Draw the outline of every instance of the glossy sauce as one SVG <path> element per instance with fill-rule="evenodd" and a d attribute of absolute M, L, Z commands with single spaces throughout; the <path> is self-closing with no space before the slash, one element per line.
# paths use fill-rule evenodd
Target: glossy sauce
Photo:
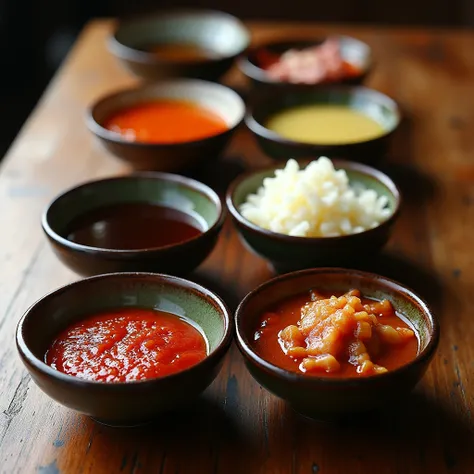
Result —
<path fill-rule="evenodd" d="M 312 301 L 310 292 L 284 300 L 262 315 L 261 322 L 255 334 L 254 341 L 254 346 L 257 352 L 261 357 L 275 365 L 290 371 L 302 374 L 300 358 L 291 357 L 282 350 L 280 332 L 290 325 L 296 325 L 301 317 L 301 310 L 308 302 Z M 418 354 L 418 340 L 416 336 L 404 343 L 388 347 L 384 344 L 379 355 L 372 359 L 374 363 L 384 367 L 389 371 L 402 366 L 413 360 Z M 343 357 L 337 358 L 340 365 L 340 370 L 328 373 L 323 371 L 313 372 L 306 372 L 305 375 L 344 378 L 365 376 L 357 372 L 356 368 L 348 359 L 347 352 Z M 379 321 L 385 325 L 413 330 L 399 314 L 393 312 L 392 314 L 380 316 Z M 363 304 L 370 304 L 376 301 L 365 298 L 361 298 Z M 317 292 L 328 299 L 332 294 Z"/>
<path fill-rule="evenodd" d="M 83 379 L 104 382 L 126 382 L 161 377 L 182 371 L 202 361 L 207 356 L 207 343 L 200 331 L 181 317 L 165 312 L 148 309 L 128 308 L 92 315 L 71 326 L 59 334 L 45 355 L 45 362 L 58 371 Z"/>
<path fill-rule="evenodd" d="M 215 112 L 192 102 L 173 100 L 161 100 L 142 103 L 120 110 L 105 121 L 103 125 L 106 129 L 121 134 L 126 140 L 144 143 L 155 143 L 168 144 L 186 142 L 204 139 L 225 132 L 229 128 L 225 120 Z"/>
<path fill-rule="evenodd" d="M 303 143 L 335 145 L 360 142 L 375 139 L 385 133 L 383 127 L 372 118 L 348 106 L 312 104 L 288 108 L 271 116 L 265 126 L 285 138 Z"/>
<path fill-rule="evenodd" d="M 216 53 L 212 51 L 191 43 L 158 43 L 146 45 L 140 48 L 143 51 L 151 53 L 160 59 L 170 61 L 175 61 L 196 62 L 211 59 L 217 57 Z"/>
<path fill-rule="evenodd" d="M 98 208 L 79 216 L 71 222 L 65 234 L 66 239 L 80 244 L 98 248 L 129 250 L 155 248 L 178 243 L 194 238 L 203 232 L 204 226 L 192 216 L 181 211 L 144 202 L 122 203 Z"/>

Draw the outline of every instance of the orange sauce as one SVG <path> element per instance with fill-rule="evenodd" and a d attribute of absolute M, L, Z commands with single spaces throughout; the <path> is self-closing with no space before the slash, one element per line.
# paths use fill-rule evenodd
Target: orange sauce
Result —
<path fill-rule="evenodd" d="M 224 119 L 211 110 L 191 102 L 171 100 L 161 100 L 142 103 L 120 110 L 105 121 L 103 126 L 109 130 L 119 133 L 127 140 L 145 143 L 155 143 L 168 144 L 186 142 L 204 139 L 225 132 L 229 128 Z"/>

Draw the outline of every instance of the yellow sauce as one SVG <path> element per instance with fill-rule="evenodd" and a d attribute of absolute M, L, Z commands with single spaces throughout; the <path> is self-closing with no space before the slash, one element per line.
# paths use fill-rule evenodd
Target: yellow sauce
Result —
<path fill-rule="evenodd" d="M 285 138 L 295 141 L 313 144 L 336 145 L 360 142 L 377 138 L 385 133 L 384 128 L 373 119 L 362 113 L 347 106 L 314 104 L 289 108 L 270 117 L 265 126 Z"/>

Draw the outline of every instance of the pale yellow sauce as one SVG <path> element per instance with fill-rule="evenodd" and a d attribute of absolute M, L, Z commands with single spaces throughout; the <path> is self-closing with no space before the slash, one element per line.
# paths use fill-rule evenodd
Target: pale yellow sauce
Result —
<path fill-rule="evenodd" d="M 320 105 L 316 104 L 289 108 L 270 117 L 265 126 L 285 138 L 295 141 L 314 144 L 333 145 L 360 142 L 377 138 L 385 133 L 384 128 L 373 119 L 362 113 L 347 106 L 331 105 Z"/>

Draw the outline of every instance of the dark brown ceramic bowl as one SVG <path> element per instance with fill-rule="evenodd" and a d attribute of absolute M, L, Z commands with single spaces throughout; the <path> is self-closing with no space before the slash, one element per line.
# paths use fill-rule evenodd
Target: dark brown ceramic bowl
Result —
<path fill-rule="evenodd" d="M 286 40 L 269 42 L 249 49 L 248 52 L 240 57 L 237 62 L 239 68 L 242 72 L 251 82 L 254 92 L 258 93 L 264 90 L 281 90 L 281 86 L 290 84 L 285 81 L 280 81 L 270 78 L 259 62 L 259 55 L 264 51 L 279 56 L 290 50 L 301 50 L 319 45 L 324 42 L 327 38 L 322 38 L 315 40 L 296 40 L 290 41 Z M 341 35 L 336 35 L 331 37 L 337 39 L 341 48 L 341 55 L 344 61 L 350 64 L 359 70 L 360 74 L 345 78 L 331 83 L 335 84 L 358 85 L 363 83 L 372 68 L 373 63 L 371 49 L 367 44 L 355 38 Z M 324 84 L 297 84 L 303 88 L 312 88 L 321 86 Z"/>
<path fill-rule="evenodd" d="M 198 167 L 204 164 L 208 164 L 217 158 L 226 146 L 234 131 L 243 120 L 245 113 L 245 104 L 239 95 L 231 89 L 220 84 L 190 79 L 175 79 L 124 90 L 102 97 L 89 108 L 86 118 L 86 122 L 89 129 L 112 154 L 131 164 L 135 169 L 175 172 Z M 167 144 L 153 143 L 152 144 L 126 140 L 119 134 L 103 127 L 104 122 L 112 115 L 122 109 L 141 103 L 162 99 L 167 100 L 183 100 L 190 101 L 213 111 L 223 118 L 228 125 L 228 129 L 221 133 L 199 140 Z"/>
<path fill-rule="evenodd" d="M 249 194 L 254 194 L 261 186 L 265 178 L 274 176 L 275 170 L 283 168 L 283 165 L 270 167 L 240 175 L 231 184 L 226 195 L 226 203 L 237 229 L 248 248 L 271 263 L 277 272 L 285 272 L 320 266 L 345 266 L 354 265 L 361 259 L 370 258 L 386 244 L 390 237 L 399 213 L 401 201 L 400 193 L 396 185 L 387 175 L 376 169 L 359 163 L 333 159 L 334 168 L 345 170 L 352 184 L 362 185 L 367 189 L 373 189 L 379 194 L 387 197 L 389 206 L 392 212 L 389 218 L 376 227 L 359 233 L 336 237 L 296 237 L 270 231 L 258 226 L 243 217 L 239 210 Z M 301 167 L 305 167 L 309 160 L 300 160 Z"/>
<path fill-rule="evenodd" d="M 312 156 L 327 156 L 331 158 L 339 158 L 348 159 L 369 164 L 375 163 L 385 156 L 389 148 L 391 139 L 401 120 L 401 114 L 398 106 L 395 101 L 378 91 L 364 87 L 352 86 L 329 86 L 314 88 L 303 88 L 289 85 L 280 91 L 271 91 L 260 94 L 253 100 L 245 118 L 246 125 L 254 135 L 263 151 L 269 156 L 277 160 L 286 160 L 290 157 L 294 158 Z M 370 140 L 340 144 L 330 144 L 306 143 L 288 139 L 267 128 L 266 124 L 271 116 L 286 109 L 313 104 L 320 105 L 334 105 L 350 107 L 366 115 L 380 124 L 383 130 L 382 135 Z"/>
<path fill-rule="evenodd" d="M 122 20 L 109 40 L 109 49 L 129 71 L 142 78 L 149 80 L 154 80 L 175 77 L 184 77 L 197 78 L 215 81 L 230 69 L 236 57 L 248 47 L 250 40 L 250 35 L 247 29 L 236 17 L 223 12 L 210 10 L 176 9 L 161 12 L 144 17 Z M 196 46 L 205 50 L 209 53 L 206 58 L 164 58 L 143 49 L 145 45 L 159 45 L 182 44 Z"/>
<path fill-rule="evenodd" d="M 268 281 L 247 295 L 236 310 L 235 318 L 237 342 L 250 372 L 257 381 L 275 395 L 285 400 L 297 411 L 309 417 L 321 420 L 337 420 L 356 413 L 381 408 L 392 409 L 394 403 L 411 390 L 424 374 L 435 352 L 439 338 L 439 325 L 435 316 L 426 303 L 412 291 L 401 284 L 379 275 L 340 268 L 318 268 L 288 274 Z M 261 315 L 280 301 L 293 296 L 304 293 L 311 289 L 326 291 L 343 292 L 354 288 L 361 290 L 363 296 L 379 300 L 384 299 L 390 300 L 397 311 L 403 314 L 418 335 L 419 343 L 419 353 L 413 361 L 399 368 L 380 375 L 356 378 L 334 378 L 311 376 L 291 372 L 276 366 L 262 358 L 254 349 L 253 338 L 258 326 Z"/>
<path fill-rule="evenodd" d="M 189 178 L 165 173 L 138 173 L 133 175 L 88 182 L 66 191 L 54 199 L 42 215 L 42 227 L 55 253 L 62 262 L 78 274 L 88 276 L 106 273 L 137 271 L 146 271 L 180 275 L 189 272 L 198 266 L 209 254 L 215 245 L 224 220 L 225 214 L 221 200 L 215 192 L 204 184 Z M 142 202 L 155 204 L 184 212 L 200 221 L 205 230 L 197 236 L 177 244 L 154 248 L 135 250 L 119 250 L 86 246 L 71 241 L 66 238 L 72 221 L 76 218 L 98 208 L 115 204 Z"/>
<path fill-rule="evenodd" d="M 179 407 L 191 401 L 212 382 L 220 370 L 224 357 L 231 341 L 233 324 L 226 306 L 219 297 L 196 283 L 167 275 L 140 273 L 121 273 L 97 276 L 67 285 L 43 297 L 27 310 L 19 322 L 16 334 L 17 347 L 23 361 L 36 384 L 50 397 L 65 406 L 111 425 L 132 425 L 146 422 L 162 413 Z M 45 354 L 57 335 L 68 326 L 91 314 L 121 308 L 136 306 L 170 312 L 191 319 L 200 327 L 208 342 L 209 354 L 203 361 L 188 369 L 173 375 L 148 380 L 119 383 L 89 381 L 59 372 L 45 363 Z"/>

